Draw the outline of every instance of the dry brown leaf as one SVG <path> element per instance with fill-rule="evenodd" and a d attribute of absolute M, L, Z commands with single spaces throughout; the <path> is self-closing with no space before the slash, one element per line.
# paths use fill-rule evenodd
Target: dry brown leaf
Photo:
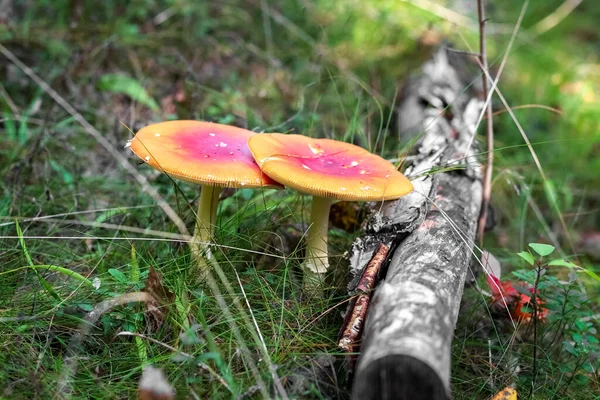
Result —
<path fill-rule="evenodd" d="M 497 260 L 495 256 L 486 250 L 482 252 L 481 260 L 485 270 L 486 274 L 491 274 L 499 278 L 501 275 L 501 263 Z"/>
<path fill-rule="evenodd" d="M 505 387 L 505 388 L 496 394 L 491 400 L 517 400 L 517 393 L 516 389 L 509 387 Z"/>
<path fill-rule="evenodd" d="M 175 295 L 167 288 L 163 285 L 162 275 L 151 266 L 150 265 L 148 277 L 146 281 L 144 291 L 152 295 L 155 301 L 147 302 L 146 305 L 146 312 L 148 325 L 148 329 L 152 332 L 157 331 L 162 325 L 166 317 L 166 306 L 173 303 Z"/>

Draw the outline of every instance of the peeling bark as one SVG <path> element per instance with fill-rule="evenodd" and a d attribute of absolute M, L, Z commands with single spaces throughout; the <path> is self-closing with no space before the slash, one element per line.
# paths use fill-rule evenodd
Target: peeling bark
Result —
<path fill-rule="evenodd" d="M 349 307 L 349 311 L 346 316 L 338 345 L 339 348 L 346 352 L 353 352 L 356 346 L 356 344 L 362 333 L 364 321 L 372 294 L 372 291 L 375 286 L 382 266 L 386 260 L 389 251 L 389 247 L 380 243 L 373 257 L 364 270 L 359 283 L 356 289 L 358 293 L 357 297 L 352 300 Z"/>
<path fill-rule="evenodd" d="M 450 397 L 450 349 L 467 269 L 470 261 L 481 200 L 481 174 L 471 142 L 482 103 L 461 90 L 467 83 L 456 81 L 460 76 L 448 62 L 446 50 L 442 49 L 423 68 L 421 84 L 414 84 L 422 104 L 426 104 L 418 115 L 412 114 L 408 117 L 420 122 L 425 133 L 415 147 L 413 163 L 406 172 L 415 186 L 415 192 L 401 199 L 383 204 L 379 212 L 370 218 L 363 236 L 354 242 L 350 258 L 350 272 L 354 277 L 348 288 L 356 287 L 357 278 L 381 241 L 391 247 L 393 252 L 386 276 L 371 300 L 364 330 L 362 347 L 356 370 L 353 388 L 353 399 L 445 399 Z"/>

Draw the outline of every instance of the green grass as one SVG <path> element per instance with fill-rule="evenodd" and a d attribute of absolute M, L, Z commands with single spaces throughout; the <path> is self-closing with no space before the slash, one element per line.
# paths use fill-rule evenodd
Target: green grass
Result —
<path fill-rule="evenodd" d="M 290 191 L 240 189 L 220 203 L 216 256 L 222 271 L 213 273 L 220 296 L 211 288 L 191 286 L 191 256 L 174 223 L 84 128 L 2 55 L 0 98 L 0 376 L 1 396 L 19 398 L 54 397 L 72 337 L 84 324 L 83 319 L 98 303 L 143 289 L 150 266 L 162 274 L 164 285 L 180 299 L 187 299 L 195 326 L 181 337 L 181 315 L 172 297 L 162 305 L 164 321 L 147 314 L 142 303 L 119 306 L 104 314 L 76 350 L 79 358 L 71 386 L 74 398 L 134 398 L 143 365 L 160 366 L 181 397 L 219 398 L 260 397 L 259 381 L 264 381 L 269 395 L 276 396 L 276 379 L 291 398 L 345 398 L 349 396 L 336 339 L 347 300 L 345 253 L 356 235 L 333 228 L 330 233 L 332 274 L 324 301 L 303 300 L 296 273 L 302 257 L 301 239 L 308 220 L 309 199 Z M 0 42 L 50 85 L 132 163 L 191 229 L 199 189 L 156 173 L 121 149 L 132 132 L 153 121 L 195 118 L 242 126 L 255 130 L 290 132 L 354 141 L 386 157 L 399 157 L 409 148 L 397 138 L 393 110 L 407 74 L 430 56 L 433 49 L 421 39 L 431 29 L 441 33 L 459 49 L 477 48 L 477 32 L 448 22 L 430 11 L 404 2 L 257 1 L 197 2 L 84 2 L 36 1 L 34 6 L 15 1 L 6 24 L 0 24 Z M 569 257 L 590 271 L 599 271 L 598 263 L 569 244 L 558 223 L 562 216 L 575 245 L 581 233 L 598 230 L 600 195 L 600 108 L 597 104 L 600 87 L 596 24 L 600 9 L 594 2 L 584 2 L 554 29 L 538 34 L 538 23 L 563 1 L 531 2 L 499 86 L 511 106 L 538 104 L 556 108 L 561 114 L 533 107 L 514 111 L 533 145 L 548 179 L 544 182 L 508 113 L 496 115 L 496 166 L 492 200 L 499 225 L 486 236 L 485 247 L 503 263 L 505 278 L 524 267 L 515 254 L 531 242 L 558 240 L 560 257 Z M 529 395 L 533 362 L 538 363 L 535 398 L 593 399 L 599 389 L 598 362 L 594 352 L 565 344 L 598 327 L 598 283 L 582 274 L 569 284 L 551 283 L 540 295 L 555 303 L 579 306 L 554 309 L 540 334 L 540 355 L 534 362 L 530 327 L 511 328 L 491 317 L 485 296 L 471 288 L 466 291 L 453 346 L 452 384 L 455 399 L 486 398 L 513 382 L 523 397 Z M 490 6 L 491 21 L 512 29 L 523 3 L 512 0 Z M 510 35 L 489 36 L 491 67 L 498 67 Z M 551 270 L 547 276 L 568 281 L 565 270 Z M 117 335 L 124 330 L 141 336 Z"/>

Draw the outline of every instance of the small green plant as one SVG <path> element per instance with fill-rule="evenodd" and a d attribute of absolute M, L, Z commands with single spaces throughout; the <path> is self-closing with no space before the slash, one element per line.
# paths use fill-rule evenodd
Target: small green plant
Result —
<path fill-rule="evenodd" d="M 488 281 L 493 297 L 491 310 L 507 310 L 514 327 L 519 333 L 520 342 L 515 349 L 521 361 L 530 365 L 519 377 L 521 383 L 532 392 L 539 389 L 538 384 L 540 379 L 554 379 L 554 395 L 563 396 L 573 381 L 584 384 L 597 379 L 600 366 L 600 343 L 597 337 L 597 317 L 593 315 L 585 288 L 578 276 L 578 272 L 583 272 L 594 281 L 599 281 L 598 275 L 567 260 L 551 257 L 556 248 L 548 244 L 530 243 L 528 250 L 516 254 L 532 268 L 514 270 L 512 274 L 516 282 L 506 280 L 502 282 L 492 275 L 488 276 Z M 569 271 L 565 279 L 561 279 L 563 274 L 555 267 L 566 267 Z"/>

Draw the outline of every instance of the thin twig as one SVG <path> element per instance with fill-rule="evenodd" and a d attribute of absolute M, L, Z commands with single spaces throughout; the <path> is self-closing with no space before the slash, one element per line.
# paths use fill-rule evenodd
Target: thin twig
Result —
<path fill-rule="evenodd" d="M 559 6 L 556 10 L 537 23 L 535 25 L 532 30 L 538 35 L 540 35 L 545 32 L 552 29 L 565 19 L 580 4 L 584 0 L 567 0 Z"/>
<path fill-rule="evenodd" d="M 63 368 L 57 384 L 57 395 L 61 398 L 66 399 L 71 398 L 72 386 L 72 378 L 76 374 L 79 348 L 83 341 L 100 317 L 114 308 L 118 306 L 133 302 L 146 302 L 155 301 L 154 297 L 150 294 L 146 292 L 133 292 L 124 294 L 120 296 L 103 301 L 95 306 L 93 310 L 89 312 L 85 318 L 79 331 L 72 336 L 69 342 L 66 352 L 66 356 L 63 363 Z"/>
<path fill-rule="evenodd" d="M 564 114 L 563 113 L 560 109 L 540 104 L 524 104 L 526 105 L 515 106 L 511 106 L 512 110 L 526 109 L 533 108 L 547 110 L 562 116 Z M 508 112 L 507 110 L 500 110 L 493 113 L 493 116 L 495 116 Z"/>
<path fill-rule="evenodd" d="M 494 142 L 493 119 L 492 102 L 488 101 L 486 112 L 487 150 L 487 162 L 484 175 L 483 183 L 482 202 L 481 211 L 478 223 L 478 234 L 480 246 L 483 244 L 483 239 L 486 223 L 491 195 L 491 185 L 493 169 L 494 153 Z M 484 99 L 488 97 L 488 83 L 486 71 L 489 71 L 487 57 L 485 30 L 485 25 L 487 21 L 485 15 L 485 8 L 482 0 L 477 0 L 479 23 L 480 45 L 480 59 L 484 70 L 482 86 Z"/>
<path fill-rule="evenodd" d="M 537 293 L 542 270 L 542 267 L 539 261 L 536 264 L 536 280 L 534 285 L 532 297 L 531 302 L 533 309 L 533 332 L 534 330 L 533 339 L 533 364 L 532 379 L 531 386 L 530 397 L 533 396 L 533 391 L 534 393 L 537 371 L 537 357 L 538 337 L 537 333 L 538 323 L 538 298 Z"/>

